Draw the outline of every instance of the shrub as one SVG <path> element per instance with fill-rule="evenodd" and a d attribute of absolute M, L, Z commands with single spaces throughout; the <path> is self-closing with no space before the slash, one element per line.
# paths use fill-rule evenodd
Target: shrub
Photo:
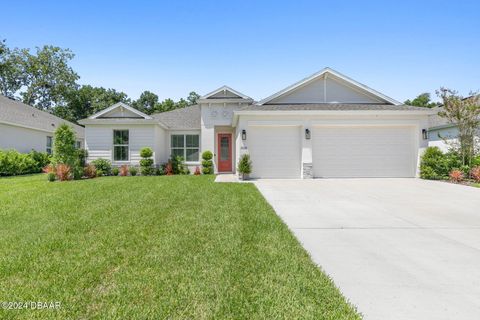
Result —
<path fill-rule="evenodd" d="M 55 173 L 55 168 L 52 164 L 48 164 L 48 165 L 44 167 L 42 171 L 45 173 L 47 173 L 47 174 L 52 172 Z"/>
<path fill-rule="evenodd" d="M 100 158 L 90 162 L 95 165 L 96 169 L 100 170 L 106 175 L 110 175 L 112 166 L 110 161 L 106 159 Z"/>
<path fill-rule="evenodd" d="M 165 167 L 163 166 L 160 167 L 155 169 L 155 175 L 160 176 L 164 175 L 165 173 Z"/>
<path fill-rule="evenodd" d="M 140 150 L 140 156 L 143 158 L 148 158 L 152 157 L 153 153 L 152 149 L 148 147 L 145 147 Z"/>
<path fill-rule="evenodd" d="M 118 176 L 119 174 L 119 169 L 118 167 L 114 167 L 112 170 L 112 174 L 115 176 Z"/>
<path fill-rule="evenodd" d="M 88 157 L 88 151 L 84 149 L 78 149 L 77 152 L 78 162 L 79 166 L 83 167 L 86 166 L 86 160 Z"/>
<path fill-rule="evenodd" d="M 457 169 L 453 169 L 449 174 L 450 180 L 455 183 L 459 183 L 464 180 L 464 175 L 462 171 Z"/>
<path fill-rule="evenodd" d="M 470 175 L 473 180 L 475 180 L 475 182 L 480 183 L 480 166 L 475 166 L 477 167 L 473 167 L 470 172 Z"/>
<path fill-rule="evenodd" d="M 30 158 L 34 161 L 33 165 L 30 169 L 31 173 L 37 173 L 42 172 L 42 169 L 47 166 L 50 162 L 50 155 L 45 152 L 38 152 L 34 150 L 32 150 L 29 154 Z"/>
<path fill-rule="evenodd" d="M 246 175 L 250 174 L 252 169 L 252 166 L 249 154 L 243 154 L 240 158 L 237 169 L 240 174 L 242 174 L 243 178 Z"/>
<path fill-rule="evenodd" d="M 42 172 L 42 169 L 50 163 L 50 157 L 46 153 L 42 153 L 34 151 L 27 154 L 22 154 L 15 150 L 6 150 L 4 151 L 0 150 L 0 176 L 8 176 L 25 174 L 36 173 Z"/>
<path fill-rule="evenodd" d="M 96 176 L 97 170 L 94 164 L 88 164 L 84 169 L 84 175 L 88 178 L 95 178 Z"/>
<path fill-rule="evenodd" d="M 73 179 L 76 180 L 80 180 L 82 178 L 84 171 L 83 167 L 77 166 L 76 165 L 73 169 Z"/>
<path fill-rule="evenodd" d="M 195 176 L 201 175 L 201 172 L 200 167 L 197 166 L 195 169 L 194 175 L 197 175 Z"/>
<path fill-rule="evenodd" d="M 449 172 L 449 162 L 445 154 L 437 147 L 428 147 L 422 156 L 420 166 L 420 174 L 421 178 L 426 179 L 432 179 L 434 180 L 439 179 L 446 178 Z"/>
<path fill-rule="evenodd" d="M 137 168 L 136 168 L 132 166 L 132 167 L 129 168 L 130 175 L 132 176 L 136 176 L 137 174 Z"/>
<path fill-rule="evenodd" d="M 148 147 L 145 147 L 140 150 L 140 155 L 142 158 L 140 161 L 141 170 L 141 174 L 144 175 L 152 175 L 153 173 L 154 168 L 152 168 L 154 161 L 151 157 L 152 157 L 153 153 L 152 149 Z"/>
<path fill-rule="evenodd" d="M 70 166 L 66 164 L 61 163 L 56 166 L 56 174 L 57 178 L 61 181 L 66 181 L 71 179 L 72 177 L 72 171 Z"/>
<path fill-rule="evenodd" d="M 96 176 L 99 177 L 103 176 L 104 174 L 103 170 L 99 169 L 97 169 L 96 172 Z"/>
<path fill-rule="evenodd" d="M 173 167 L 171 161 L 169 161 L 165 166 L 165 171 L 164 171 L 166 175 L 173 175 Z"/>
<path fill-rule="evenodd" d="M 51 182 L 54 182 L 56 178 L 56 176 L 54 172 L 51 172 L 47 173 L 47 180 Z"/>
<path fill-rule="evenodd" d="M 120 168 L 120 176 L 127 176 L 129 171 L 129 169 L 127 165 L 122 165 Z"/>
<path fill-rule="evenodd" d="M 202 155 L 202 170 L 203 174 L 213 174 L 214 170 L 213 169 L 213 161 L 211 160 L 213 157 L 213 156 L 212 152 L 207 150 L 208 151 L 203 152 Z"/>
<path fill-rule="evenodd" d="M 181 174 L 181 175 L 185 174 L 189 174 L 189 170 L 188 167 L 185 166 L 184 162 L 184 158 L 180 156 L 175 156 L 170 159 L 170 162 L 172 166 L 173 174 Z"/>
<path fill-rule="evenodd" d="M 213 154 L 212 152 L 207 150 L 208 151 L 203 152 L 202 155 L 202 159 L 205 160 L 211 160 L 213 158 Z"/>
<path fill-rule="evenodd" d="M 71 167 L 74 166 L 78 159 L 78 153 L 75 146 L 76 140 L 76 136 L 74 130 L 70 126 L 66 124 L 62 124 L 55 130 L 54 147 L 54 151 L 53 160 L 54 164 L 65 164 Z"/>

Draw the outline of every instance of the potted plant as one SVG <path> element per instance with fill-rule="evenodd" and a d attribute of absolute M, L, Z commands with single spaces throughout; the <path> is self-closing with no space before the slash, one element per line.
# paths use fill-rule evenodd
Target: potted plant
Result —
<path fill-rule="evenodd" d="M 239 178 L 242 180 L 248 180 L 252 169 L 252 165 L 249 154 L 243 154 L 240 158 L 237 169 L 239 174 Z"/>

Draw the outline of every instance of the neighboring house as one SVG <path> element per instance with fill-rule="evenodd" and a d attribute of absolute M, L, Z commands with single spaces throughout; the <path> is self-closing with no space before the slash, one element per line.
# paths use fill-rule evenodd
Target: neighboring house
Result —
<path fill-rule="evenodd" d="M 440 106 L 432 109 L 435 113 L 429 117 L 429 128 L 428 132 L 429 142 L 429 146 L 436 146 L 440 148 L 444 152 L 448 151 L 454 144 L 458 142 L 457 138 L 459 133 L 457 124 L 453 123 L 449 123 L 445 118 L 439 116 L 438 113 L 442 111 L 444 107 Z M 480 139 L 480 128 L 476 137 Z M 468 97 L 464 99 L 471 98 Z"/>
<path fill-rule="evenodd" d="M 66 123 L 75 130 L 77 138 L 77 147 L 84 148 L 84 128 L 53 115 L 15 100 L 0 95 L 0 149 L 14 149 L 20 152 L 25 153 L 35 150 L 41 152 L 45 152 L 52 153 L 54 132 L 61 124 Z"/>
<path fill-rule="evenodd" d="M 104 158 L 112 160 L 114 164 L 138 164 L 140 148 L 147 146 L 153 148 L 156 165 L 165 162 L 172 155 L 182 155 L 189 167 L 201 166 L 201 152 L 208 150 L 214 152 L 215 173 L 235 172 L 239 157 L 245 153 L 250 154 L 253 167 L 252 178 L 369 177 L 415 177 L 418 172 L 418 160 L 422 150 L 428 146 L 426 135 L 428 127 L 428 116 L 433 114 L 432 110 L 404 105 L 389 97 L 329 68 L 326 68 L 258 102 L 230 87 L 224 86 L 201 97 L 194 106 L 149 116 L 123 103 L 116 104 L 80 122 L 86 129 L 86 147 L 89 152 L 89 160 Z"/>

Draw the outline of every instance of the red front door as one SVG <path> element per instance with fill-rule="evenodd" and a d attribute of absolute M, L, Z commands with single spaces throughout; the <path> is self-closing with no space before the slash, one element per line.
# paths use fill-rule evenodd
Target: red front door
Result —
<path fill-rule="evenodd" d="M 232 172 L 232 135 L 230 134 L 225 134 L 221 133 L 223 134 L 218 134 L 218 139 L 217 143 L 218 149 L 217 157 L 218 163 L 218 172 Z"/>

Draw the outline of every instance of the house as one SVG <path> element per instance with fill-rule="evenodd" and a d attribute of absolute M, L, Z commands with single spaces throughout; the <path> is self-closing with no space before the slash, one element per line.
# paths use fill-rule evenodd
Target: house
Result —
<path fill-rule="evenodd" d="M 111 159 L 114 164 L 138 164 L 140 148 L 148 146 L 153 149 L 156 164 L 164 163 L 172 155 L 182 155 L 190 169 L 201 165 L 201 152 L 208 150 L 214 152 L 215 173 L 234 173 L 240 156 L 245 153 L 250 154 L 253 168 L 252 178 L 390 177 L 415 177 L 418 172 L 419 155 L 428 145 L 426 134 L 429 125 L 428 116 L 435 113 L 429 109 L 407 106 L 332 69 L 326 68 L 258 102 L 226 85 L 201 97 L 194 106 L 167 112 L 147 115 L 123 103 L 116 104 L 80 122 L 86 129 L 86 147 L 89 152 L 89 161 L 99 158 Z"/>
<path fill-rule="evenodd" d="M 54 132 L 61 124 L 66 123 L 72 127 L 76 133 L 77 141 L 76 145 L 80 148 L 84 148 L 84 128 L 60 118 L 51 114 L 25 104 L 19 101 L 8 98 L 0 94 L 0 149 L 14 149 L 20 152 L 25 153 L 35 150 L 41 152 L 52 153 Z"/>
<path fill-rule="evenodd" d="M 459 133 L 458 129 L 458 125 L 455 123 L 451 123 L 446 119 L 437 114 L 443 110 L 443 105 L 432 109 L 436 113 L 429 116 L 429 128 L 428 132 L 429 140 L 429 146 L 435 146 L 439 147 L 442 151 L 446 152 L 454 145 L 458 142 L 457 138 Z M 480 128 L 477 135 L 477 139 L 480 139 Z M 471 96 L 463 99 L 470 99 L 475 96 Z"/>

